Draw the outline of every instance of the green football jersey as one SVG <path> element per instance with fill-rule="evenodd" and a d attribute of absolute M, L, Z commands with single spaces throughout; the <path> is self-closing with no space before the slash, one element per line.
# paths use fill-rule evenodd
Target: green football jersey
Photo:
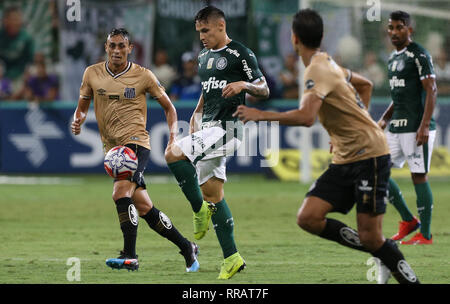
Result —
<path fill-rule="evenodd" d="M 202 93 L 204 101 L 202 122 L 221 121 L 224 128 L 226 121 L 235 121 L 239 119 L 231 116 L 236 110 L 237 106 L 245 104 L 245 92 L 229 98 L 222 98 L 222 90 L 227 84 L 239 81 L 253 82 L 264 76 L 259 68 L 257 60 L 253 52 L 242 44 L 233 40 L 223 48 L 217 50 L 203 49 L 198 56 L 198 65 L 199 63 L 198 73 L 200 77 L 202 86 Z"/>
<path fill-rule="evenodd" d="M 406 48 L 400 51 L 394 51 L 390 56 L 388 63 L 388 74 L 391 96 L 394 107 L 394 111 L 390 123 L 389 131 L 395 133 L 416 132 L 420 125 L 423 116 L 426 96 L 426 92 L 423 87 L 421 81 L 426 78 L 435 78 L 432 59 L 428 52 L 422 46 L 412 41 Z M 430 130 L 435 130 L 435 122 L 432 117 L 430 124 Z"/>

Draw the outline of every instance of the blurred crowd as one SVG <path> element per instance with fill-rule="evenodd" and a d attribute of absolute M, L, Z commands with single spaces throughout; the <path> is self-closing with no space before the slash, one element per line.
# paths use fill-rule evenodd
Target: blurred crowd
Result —
<path fill-rule="evenodd" d="M 25 30 L 22 11 L 17 7 L 13 6 L 3 10 L 0 32 L 0 100 L 25 100 L 33 102 L 51 102 L 60 100 L 60 80 L 57 62 L 52 62 L 43 54 L 35 51 L 33 36 Z M 165 49 L 156 48 L 150 68 L 165 88 L 173 102 L 198 100 L 201 92 L 201 86 L 199 77 L 197 73 L 197 58 L 195 52 L 187 51 L 183 53 L 178 63 L 171 62 Z M 299 57 L 294 53 L 289 53 L 283 59 L 283 66 L 278 74 L 270 75 L 260 68 L 265 76 L 271 92 L 269 99 L 297 99 L 299 95 Z M 370 79 L 374 84 L 374 95 L 389 96 L 387 73 L 385 63 L 388 59 L 372 51 L 361 54 L 362 68 L 354 70 Z M 450 63 L 444 46 L 432 52 L 438 87 L 439 95 L 450 95 Z M 352 62 L 345 62 L 353 58 L 344 48 L 341 52 L 342 56 L 337 53 L 334 57 L 338 64 L 351 67 Z M 248 96 L 249 103 L 257 103 L 262 101 Z M 55 24 L 57 28 L 57 13 L 54 11 Z M 348 40 L 345 45 L 350 45 Z"/>

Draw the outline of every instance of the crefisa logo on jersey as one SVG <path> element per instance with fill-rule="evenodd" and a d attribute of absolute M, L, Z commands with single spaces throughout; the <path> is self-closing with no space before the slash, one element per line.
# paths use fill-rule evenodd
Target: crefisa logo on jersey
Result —
<path fill-rule="evenodd" d="M 216 80 L 216 78 L 215 77 L 211 77 L 206 81 L 201 82 L 201 84 L 203 88 L 203 89 L 207 94 L 210 90 L 211 89 L 222 89 L 227 85 L 227 81 L 225 80 Z"/>
<path fill-rule="evenodd" d="M 128 99 L 131 99 L 136 97 L 135 88 L 125 88 L 124 93 L 124 97 Z"/>

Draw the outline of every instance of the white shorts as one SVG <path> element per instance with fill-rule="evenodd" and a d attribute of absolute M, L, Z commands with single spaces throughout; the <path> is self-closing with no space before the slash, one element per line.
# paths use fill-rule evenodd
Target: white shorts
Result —
<path fill-rule="evenodd" d="M 429 132 L 428 143 L 418 146 L 416 143 L 416 132 L 406 133 L 392 133 L 388 131 L 386 133 L 387 141 L 390 151 L 392 163 L 394 168 L 403 168 L 405 161 L 407 161 L 411 173 L 429 173 L 431 159 L 436 132 L 435 130 Z"/>
<path fill-rule="evenodd" d="M 196 168 L 200 186 L 203 184 L 213 176 L 226 181 L 226 156 L 231 156 L 239 147 L 242 141 L 234 137 L 232 133 L 228 133 L 221 127 L 217 127 L 204 128 L 179 140 L 175 141 L 175 143 L 182 151 L 187 158 L 193 163 Z"/>

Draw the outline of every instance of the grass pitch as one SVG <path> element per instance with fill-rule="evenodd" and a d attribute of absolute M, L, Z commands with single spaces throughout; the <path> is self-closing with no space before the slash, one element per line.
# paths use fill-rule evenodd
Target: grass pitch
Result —
<path fill-rule="evenodd" d="M 197 242 L 200 247 L 199 261 L 201 265 L 199 273 L 185 273 L 184 261 L 177 247 L 151 230 L 143 219 L 139 224 L 137 246 L 140 263 L 139 272 L 115 271 L 105 265 L 105 259 L 117 256 L 123 241 L 114 204 L 111 198 L 112 180 L 105 175 L 81 175 L 56 178 L 49 177 L 35 180 L 13 178 L 15 184 L 0 184 L 0 247 L 0 283 L 31 284 L 63 283 L 102 284 L 128 283 L 163 284 L 207 284 L 224 283 L 216 280 L 222 260 L 222 254 L 212 226 L 204 239 Z M 268 180 L 258 175 L 245 176 L 230 176 L 225 188 L 225 197 L 232 211 L 235 223 L 235 237 L 239 251 L 246 261 L 247 268 L 233 277 L 228 283 L 244 284 L 375 284 L 367 279 L 372 266 L 366 264 L 371 255 L 349 249 L 311 235 L 296 226 L 296 213 L 309 186 L 297 183 Z M 434 244 L 430 246 L 399 246 L 407 260 L 423 283 L 450 283 L 450 227 L 447 220 L 450 216 L 450 193 L 448 179 L 430 179 L 434 200 L 432 228 Z M 150 196 L 157 207 L 169 216 L 180 232 L 189 239 L 193 241 L 192 215 L 191 208 L 173 178 L 146 176 Z M 384 233 L 387 238 L 397 231 L 399 216 L 390 204 L 384 220 Z M 397 180 L 412 212 L 417 215 L 414 188 L 409 179 Z M 329 216 L 341 220 L 351 227 L 356 227 L 355 214 L 353 209 L 348 215 L 333 213 Z M 74 264 L 68 263 L 70 257 L 80 259 L 79 281 L 70 281 Z M 29 185 L 30 180 L 41 184 Z"/>

